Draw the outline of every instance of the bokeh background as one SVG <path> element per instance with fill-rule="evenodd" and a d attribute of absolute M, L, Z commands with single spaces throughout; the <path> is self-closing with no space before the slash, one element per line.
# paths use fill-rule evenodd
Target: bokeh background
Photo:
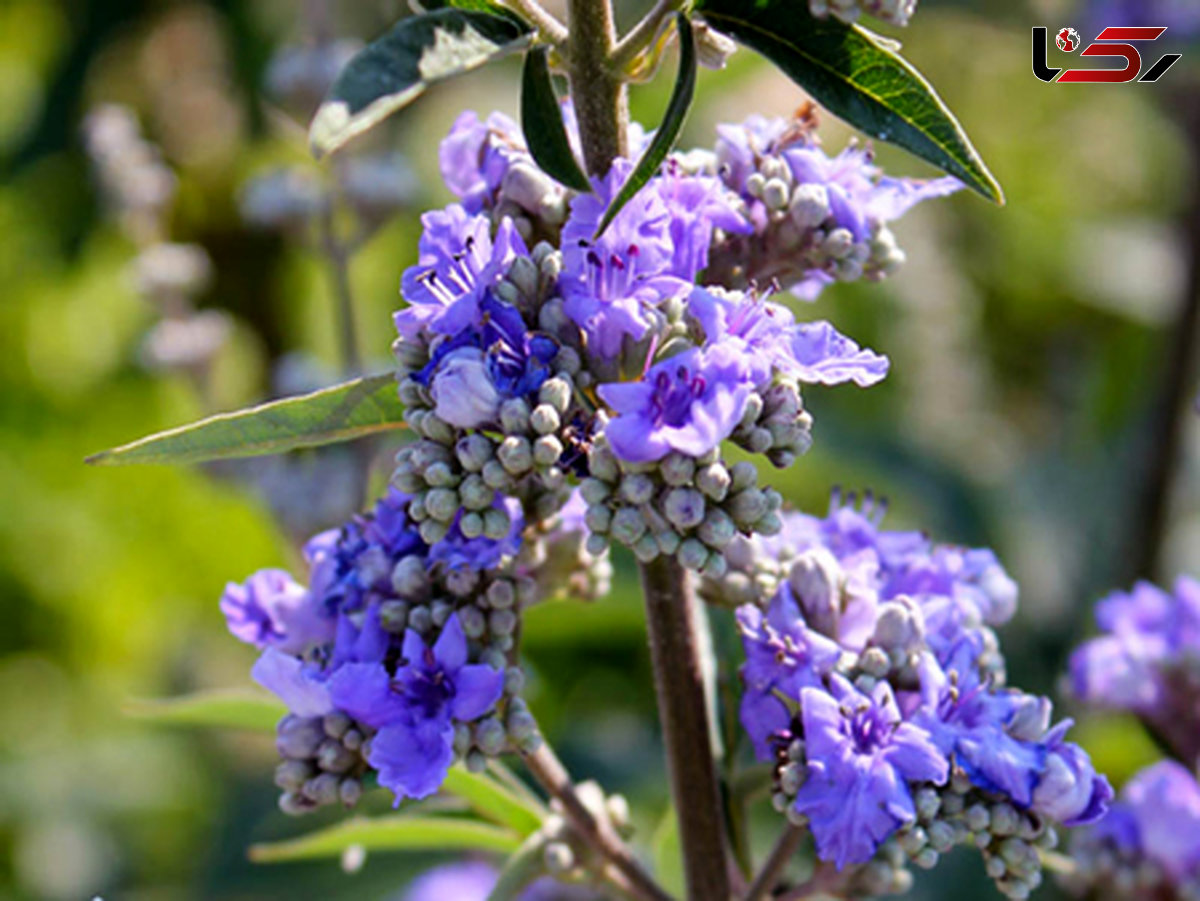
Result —
<path fill-rule="evenodd" d="M 226 636 L 216 602 L 224 583 L 265 565 L 295 565 L 297 536 L 337 522 L 354 503 L 356 452 L 308 452 L 290 460 L 206 469 L 92 469 L 81 462 L 88 453 L 198 416 L 337 378 L 344 366 L 335 281 L 309 235 L 248 225 L 238 206 L 250 179 L 280 165 L 328 177 L 306 154 L 301 113 L 273 101 L 265 87 L 279 78 L 280 50 L 311 40 L 315 5 L 297 0 L 0 0 L 0 893 L 3 899 L 393 898 L 428 859 L 377 856 L 351 876 L 332 863 L 263 867 L 246 862 L 245 845 L 312 828 L 276 812 L 269 737 L 168 728 L 128 715 L 132 700 L 245 684 L 253 652 Z M 1068 648 L 1090 630 L 1090 606 L 1107 588 L 1195 571 L 1200 538 L 1200 429 L 1192 412 L 1199 219 L 1195 180 L 1198 59 L 1187 59 L 1157 85 L 1046 86 L 1030 75 L 1029 27 L 1083 26 L 1084 16 L 1071 3 L 923 2 L 914 25 L 902 35 L 907 52 L 957 111 L 1009 194 L 1004 210 L 965 194 L 918 208 L 896 229 L 911 261 L 898 277 L 879 286 L 834 286 L 812 311 L 893 358 L 893 373 L 880 388 L 809 391 L 817 425 L 815 450 L 777 480 L 795 506 L 822 511 L 832 485 L 871 489 L 891 500 L 890 524 L 925 527 L 943 540 L 995 547 L 1022 587 L 1021 615 L 1003 634 L 1014 683 L 1054 693 Z M 574 771 L 628 793 L 647 840 L 659 830 L 666 804 L 639 605 L 627 561 L 619 558 L 613 596 L 592 605 L 560 603 L 529 614 L 530 702 Z M 348 264 L 365 370 L 385 369 L 400 271 L 415 259 L 418 211 L 450 199 L 436 178 L 435 145 L 460 109 L 516 111 L 517 62 L 509 61 L 435 89 L 354 153 L 403 155 L 390 212 Z M 86 116 L 108 102 L 127 106 L 177 182 L 157 237 L 204 247 L 212 269 L 184 311 L 147 302 L 132 268 L 142 239 L 106 203 L 80 129 Z M 683 144 L 711 145 L 714 124 L 756 111 L 787 116 L 804 101 L 798 89 L 744 51 L 721 73 L 705 72 Z M 1083 716 L 1079 737 L 1117 783 L 1156 752 L 1134 722 Z M 403 13 L 398 2 L 331 3 L 321 28 L 346 39 L 370 38 Z M 963 851 L 917 887 L 920 898 L 989 897 L 976 860 Z M 635 113 L 651 126 L 666 100 L 669 76 L 634 91 Z M 884 147 L 878 156 L 891 173 L 932 174 L 912 156 Z M 820 133 L 837 150 L 850 133 L 828 118 Z M 723 666 L 738 662 L 717 623 Z"/>

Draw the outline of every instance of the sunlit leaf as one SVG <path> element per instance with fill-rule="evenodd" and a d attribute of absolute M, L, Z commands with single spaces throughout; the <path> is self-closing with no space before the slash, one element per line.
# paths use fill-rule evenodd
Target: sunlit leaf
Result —
<path fill-rule="evenodd" d="M 620 211 L 657 172 L 675 144 L 693 99 L 697 74 L 697 63 L 693 28 L 684 14 L 680 13 L 675 16 L 681 50 L 680 63 L 676 81 L 663 121 L 630 175 L 610 205 L 597 230 L 595 237 L 599 237 Z"/>
<path fill-rule="evenodd" d="M 314 117 L 309 133 L 311 149 L 319 157 L 335 150 L 355 136 L 361 134 L 415 99 L 431 84 L 472 70 L 529 44 L 533 30 L 515 17 L 476 10 L 445 7 L 403 19 L 382 37 L 367 46 L 348 62 Z"/>
<path fill-rule="evenodd" d="M 379 432 L 403 427 L 403 407 L 399 400 L 394 376 L 388 374 L 361 378 L 309 394 L 283 399 L 233 413 L 222 414 L 185 426 L 159 433 L 120 447 L 93 455 L 86 461 L 95 464 L 180 464 L 279 453 L 296 449 L 346 441 Z"/>
<path fill-rule="evenodd" d="M 474 774 L 461 767 L 455 767 L 450 770 L 442 787 L 443 791 L 453 794 L 466 801 L 476 813 L 500 825 L 508 827 L 523 838 L 540 828 L 545 813 L 544 809 L 517 795 L 486 774 Z"/>
<path fill-rule="evenodd" d="M 1003 203 L 1002 190 L 971 143 L 959 122 L 924 77 L 896 52 L 896 43 L 858 26 L 848 26 L 832 17 L 821 20 L 811 15 L 806 4 L 790 0 L 698 0 L 697 9 L 711 25 L 766 57 L 828 110 L 874 138 L 899 145 L 959 179 L 990 200 Z"/>
<path fill-rule="evenodd" d="M 204 692 L 164 699 L 137 699 L 126 702 L 123 708 L 128 715 L 136 718 L 169 725 L 230 728 L 274 733 L 278 721 L 288 712 L 283 704 L 270 695 L 240 690 L 221 690 Z"/>
<path fill-rule="evenodd" d="M 521 99 L 521 120 L 526 142 L 534 159 L 545 172 L 565 186 L 583 192 L 591 191 L 590 185 L 573 152 L 564 125 L 561 107 L 555 93 L 548 64 L 548 47 L 535 47 L 526 56 L 523 73 Z"/>
<path fill-rule="evenodd" d="M 673 805 L 668 805 L 655 829 L 651 840 L 655 875 L 658 882 L 669 892 L 678 896 L 684 896 L 686 883 L 678 825 L 678 818 Z"/>
<path fill-rule="evenodd" d="M 441 817 L 422 817 L 397 814 L 374 818 L 356 817 L 297 838 L 278 842 L 257 844 L 250 847 L 249 856 L 252 861 L 263 863 L 298 861 L 340 856 L 348 847 L 358 846 L 367 851 L 440 851 L 472 850 L 512 854 L 521 846 L 521 838 L 510 830 L 468 819 Z"/>

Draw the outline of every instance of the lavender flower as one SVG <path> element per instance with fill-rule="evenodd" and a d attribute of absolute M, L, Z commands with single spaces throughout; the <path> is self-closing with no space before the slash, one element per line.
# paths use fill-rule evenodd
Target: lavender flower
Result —
<path fill-rule="evenodd" d="M 267 569 L 255 573 L 242 584 L 228 583 L 219 603 L 230 631 L 236 637 L 259 648 L 272 647 L 284 652 L 298 654 L 310 645 L 322 643 L 333 637 L 334 622 L 314 601 L 308 591 L 283 570 Z"/>
<path fill-rule="evenodd" d="M 640 382 L 614 383 L 600 386 L 597 393 L 618 414 L 606 426 L 605 433 L 614 452 L 619 458 L 632 462 L 658 461 L 673 450 L 694 457 L 703 456 L 731 434 L 740 421 L 751 386 L 744 381 L 739 357 L 726 348 L 717 346 L 705 350 L 691 349 L 651 367 Z"/>
<path fill-rule="evenodd" d="M 566 313 L 585 333 L 588 351 L 602 360 L 611 360 L 619 354 L 625 337 L 639 341 L 659 322 L 655 309 L 670 298 L 681 298 L 688 293 L 694 272 L 676 271 L 671 213 L 658 191 L 642 190 L 624 207 L 598 241 L 593 239 L 603 216 L 633 167 L 625 160 L 617 160 L 606 177 L 595 184 L 595 193 L 577 196 L 571 203 L 571 212 L 562 232 L 564 270 L 560 284 Z"/>
<path fill-rule="evenodd" d="M 820 858 L 833 861 L 839 869 L 869 860 L 884 840 L 904 824 L 914 822 L 916 815 L 909 783 L 918 782 L 944 783 L 949 775 L 949 761 L 924 730 L 903 720 L 891 688 L 886 682 L 879 683 L 869 695 L 861 693 L 841 676 L 831 676 L 829 689 L 804 688 L 799 695 L 805 747 L 808 760 L 806 780 L 799 790 L 794 801 L 795 810 L 808 817 Z"/>
<path fill-rule="evenodd" d="M 439 161 L 441 173 L 446 186 L 459 198 L 464 209 L 471 214 L 477 214 L 493 205 L 506 175 L 513 165 L 529 158 L 519 126 L 510 117 L 494 111 L 484 122 L 473 110 L 459 114 L 446 138 L 439 144 Z"/>
<path fill-rule="evenodd" d="M 1176 761 L 1161 761 L 1141 771 L 1126 784 L 1107 816 L 1089 829 L 1078 832 L 1070 850 L 1076 866 L 1062 881 L 1074 894 L 1129 899 L 1192 899 L 1200 892 L 1200 787 L 1194 774 Z"/>
<path fill-rule="evenodd" d="M 1103 634 L 1082 644 L 1072 655 L 1070 663 L 1072 690 L 1079 699 L 1102 708 L 1127 710 L 1140 716 L 1187 761 L 1200 758 L 1200 582 L 1184 576 L 1177 581 L 1172 594 L 1146 582 L 1138 583 L 1129 593 L 1117 592 L 1097 604 L 1095 616 Z"/>
<path fill-rule="evenodd" d="M 444 209 L 423 214 L 418 263 L 405 271 L 402 280 L 402 293 L 409 305 L 394 315 L 395 325 L 402 339 L 411 341 L 424 334 L 454 335 L 480 322 L 480 305 L 488 291 L 507 270 L 513 259 L 528 252 L 510 220 L 502 220 L 493 239 L 489 218 L 470 214 L 460 205 L 452 204 Z"/>
<path fill-rule="evenodd" d="M 458 617 L 451 615 L 435 644 L 428 647 L 415 631 L 406 631 L 402 651 L 404 662 L 391 675 L 382 664 L 346 664 L 329 679 L 330 696 L 337 707 L 362 722 L 379 730 L 373 739 L 368 760 L 378 771 L 380 783 L 394 791 L 397 805 L 404 797 L 424 798 L 438 790 L 454 757 L 454 721 L 471 721 L 485 715 L 502 696 L 504 674 L 485 664 L 469 664 L 467 641 Z"/>

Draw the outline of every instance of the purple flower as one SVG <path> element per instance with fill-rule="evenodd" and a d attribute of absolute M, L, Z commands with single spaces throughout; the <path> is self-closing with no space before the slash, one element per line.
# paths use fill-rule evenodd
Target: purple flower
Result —
<path fill-rule="evenodd" d="M 1105 776 L 1096 773 L 1088 754 L 1078 745 L 1062 740 L 1073 722 L 1065 720 L 1049 732 L 1044 741 L 1047 751 L 1045 765 L 1033 794 L 1031 808 L 1036 812 L 1069 826 L 1084 825 L 1098 821 L 1106 812 L 1115 792 Z"/>
<path fill-rule="evenodd" d="M 493 422 L 497 415 L 502 398 L 492 381 L 488 371 L 487 358 L 483 350 L 469 346 L 455 349 L 441 360 L 431 381 L 431 391 L 437 416 L 449 424 L 466 429 L 479 427 Z"/>
<path fill-rule="evenodd" d="M 412 881 L 403 897 L 403 901 L 470 901 L 486 901 L 498 879 L 498 872 L 492 865 L 481 861 L 463 861 L 440 866 L 426 872 Z"/>
<path fill-rule="evenodd" d="M 272 647 L 287 653 L 301 653 L 310 645 L 328 641 L 333 636 L 334 622 L 317 604 L 308 591 L 285 571 L 277 569 L 266 569 L 253 574 L 242 584 L 228 583 L 221 599 L 220 607 L 231 633 L 241 640 L 259 648 Z"/>
<path fill-rule="evenodd" d="M 672 216 L 658 191 L 642 190 L 623 208 L 598 241 L 592 239 L 607 209 L 632 168 L 628 161 L 618 160 L 604 179 L 595 182 L 595 193 L 578 195 L 571 203 L 571 212 L 562 234 L 564 268 L 560 281 L 565 313 L 586 332 L 589 352 L 606 361 L 619 355 L 625 338 L 640 341 L 657 321 L 655 308 L 667 299 L 684 296 L 690 289 L 690 276 L 673 270 L 675 251 L 671 236 Z"/>
<path fill-rule="evenodd" d="M 646 462 L 660 459 L 673 450 L 690 456 L 699 457 L 716 447 L 733 432 L 742 417 L 746 401 L 752 389 L 744 380 L 739 356 L 729 348 L 717 346 L 703 351 L 694 348 L 669 358 L 650 368 L 639 382 L 610 383 L 599 387 L 598 394 L 617 414 L 606 426 L 605 433 L 614 452 L 619 458 L 632 462 Z"/>
<path fill-rule="evenodd" d="M 889 359 L 861 348 L 826 322 L 796 323 L 790 309 L 750 293 L 695 288 L 689 299 L 688 312 L 702 328 L 707 345 L 725 344 L 738 350 L 742 355 L 749 378 L 757 384 L 765 382 L 774 370 L 804 382 L 831 385 L 852 380 L 861 387 L 873 385 L 885 377 L 889 367 Z"/>
<path fill-rule="evenodd" d="M 838 331 L 829 322 L 814 322 L 797 325 L 791 332 L 790 353 L 785 363 L 786 369 L 803 382 L 829 385 L 852 381 L 860 387 L 867 387 L 877 383 L 887 376 L 890 364 L 888 358 L 860 348 L 858 344 Z"/>
<path fill-rule="evenodd" d="M 1200 758 L 1200 692 L 1186 674 L 1200 656 L 1200 581 L 1180 577 L 1171 594 L 1149 583 L 1139 583 L 1128 593 L 1118 592 L 1101 601 L 1096 608 L 1096 620 L 1103 634 L 1081 645 L 1071 656 L 1070 667 L 1073 691 L 1080 699 L 1104 708 L 1128 710 L 1138 715 L 1185 760 Z"/>
<path fill-rule="evenodd" d="M 669 230 L 672 247 L 672 260 L 670 266 L 672 273 L 691 281 L 707 266 L 710 247 L 715 229 L 736 233 L 747 233 L 754 229 L 737 210 L 737 199 L 716 176 L 684 174 L 673 160 L 667 162 L 664 173 L 652 180 L 651 187 L 661 197 L 669 212 Z"/>
<path fill-rule="evenodd" d="M 487 216 L 471 215 L 460 205 L 453 204 L 442 210 L 428 212 L 422 216 L 423 233 L 419 243 L 419 262 L 406 270 L 402 278 L 402 294 L 409 305 L 394 314 L 395 326 L 402 339 L 411 340 L 426 332 L 452 336 L 480 322 L 480 304 L 491 286 L 506 273 L 513 259 L 528 252 L 510 219 L 501 221 L 493 240 L 490 220 Z"/>
<path fill-rule="evenodd" d="M 847 865 L 868 862 L 883 841 L 903 825 L 915 821 L 916 816 L 909 782 L 944 784 L 949 775 L 949 761 L 925 730 L 903 720 L 891 688 L 886 682 L 880 682 L 868 697 L 837 674 L 830 677 L 830 689 L 806 688 L 799 693 L 808 776 L 796 797 L 795 810 L 808 817 L 820 859 L 833 861 L 839 870 Z"/>
<path fill-rule="evenodd" d="M 757 755 L 762 760 L 772 759 L 772 737 L 788 726 L 792 716 L 783 698 L 799 701 L 801 688 L 822 686 L 822 678 L 833 670 L 842 651 L 837 642 L 808 628 L 789 587 L 785 584 L 772 600 L 765 614 L 752 604 L 738 608 L 737 619 L 746 658 L 741 670 L 744 689 L 740 711 L 742 725 L 751 739 Z"/>
<path fill-rule="evenodd" d="M 321 716 L 334 710 L 327 687 L 317 666 L 268 646 L 252 669 L 251 675 L 256 682 L 279 697 L 293 714 L 303 717 Z"/>
<path fill-rule="evenodd" d="M 379 773 L 379 782 L 395 792 L 397 805 L 403 797 L 424 798 L 438 790 L 453 759 L 453 721 L 471 721 L 487 713 L 502 696 L 504 673 L 485 664 L 468 664 L 468 642 L 456 615 L 451 615 L 435 644 L 428 647 L 415 631 L 406 631 L 402 652 L 404 662 L 391 675 L 382 664 L 345 664 L 332 675 L 328 686 L 335 705 L 358 720 L 379 730 L 372 741 L 369 762 Z"/>
<path fill-rule="evenodd" d="M 479 302 L 477 323 L 438 345 L 429 363 L 415 378 L 429 385 L 439 418 L 461 428 L 475 428 L 493 424 L 503 400 L 535 393 L 550 375 L 550 364 L 559 350 L 557 343 L 546 335 L 530 332 L 517 309 L 488 295 Z"/>
<path fill-rule="evenodd" d="M 483 122 L 473 110 L 459 114 L 447 136 L 439 145 L 439 164 L 444 183 L 461 201 L 463 207 L 470 213 L 478 213 L 491 206 L 507 172 L 514 163 L 529 158 L 519 126 L 505 114 L 494 112 Z"/>
<path fill-rule="evenodd" d="M 511 525 L 509 532 L 503 539 L 495 540 L 482 536 L 470 539 L 463 536 L 460 526 L 462 512 L 457 516 L 446 536 L 430 548 L 429 559 L 430 564 L 441 564 L 449 569 L 468 568 L 478 571 L 492 569 L 499 565 L 503 558 L 514 556 L 520 549 L 522 532 L 524 528 L 523 510 L 520 501 L 513 497 L 498 497 L 493 506 L 504 511 L 508 515 Z"/>
<path fill-rule="evenodd" d="M 1177 881 L 1200 872 L 1200 787 L 1195 776 L 1185 767 L 1175 761 L 1162 761 L 1142 771 L 1125 785 L 1117 807 L 1131 812 L 1141 847 L 1146 855 L 1160 865 Z"/>

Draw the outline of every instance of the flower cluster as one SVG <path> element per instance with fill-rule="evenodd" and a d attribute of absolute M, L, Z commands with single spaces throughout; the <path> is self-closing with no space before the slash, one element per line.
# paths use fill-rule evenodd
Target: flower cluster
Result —
<path fill-rule="evenodd" d="M 873 895 L 903 888 L 908 876 L 899 870 L 906 859 L 926 869 L 957 844 L 973 844 L 983 852 L 988 872 L 1008 897 L 1023 897 L 1042 880 L 1039 848 L 1055 842 L 1053 823 L 1072 825 L 1092 822 L 1104 812 L 1111 790 L 1080 748 L 1063 740 L 1070 721 L 1050 727 L 1050 701 L 1005 687 L 1004 665 L 993 630 L 1014 614 L 1017 590 L 990 551 L 935 545 L 919 533 L 882 530 L 873 505 L 861 510 L 836 500 L 827 518 L 787 514 L 779 537 L 739 541 L 727 554 L 730 572 L 704 586 L 710 600 L 742 603 L 736 610 L 746 654 L 741 718 L 759 758 L 776 762 L 776 805 L 792 822 L 809 826 L 820 858 L 838 866 L 867 865 L 853 877 Z"/>
<path fill-rule="evenodd" d="M 339 800 L 351 806 L 358 799 L 362 777 L 372 769 L 397 798 L 422 798 L 437 790 L 456 758 L 477 769 L 490 757 L 514 748 L 533 748 L 539 740 L 534 723 L 519 696 L 524 676 L 511 662 L 518 611 L 538 594 L 533 568 L 518 536 L 520 520 L 500 539 L 467 538 L 458 530 L 434 544 L 426 543 L 405 511 L 411 499 L 393 490 L 366 513 L 341 528 L 316 535 L 304 548 L 310 576 L 304 586 L 282 570 L 263 570 L 227 588 L 220 603 L 232 634 L 264 651 L 253 669 L 254 678 L 285 701 L 291 713 L 279 724 L 277 746 L 284 759 L 276 773 L 285 811 L 301 812 Z"/>
<path fill-rule="evenodd" d="M 729 286 L 779 284 L 804 299 L 814 299 L 824 287 L 836 281 L 881 280 L 903 264 L 905 257 L 888 225 L 924 199 L 949 195 L 963 186 L 951 176 L 923 182 L 885 177 L 874 164 L 872 151 L 852 144 L 832 158 L 820 146 L 812 133 L 816 118 L 808 113 L 792 121 L 751 116 L 744 124 L 719 126 L 716 153 L 695 163 L 716 173 L 730 190 L 737 194 L 750 229 L 725 232 L 712 248 L 710 276 Z"/>
<path fill-rule="evenodd" d="M 542 522 L 564 503 L 569 483 L 581 478 L 591 554 L 599 556 L 612 540 L 631 548 L 643 562 L 668 554 L 690 568 L 717 574 L 725 565 L 721 552 L 737 534 L 778 531 L 780 496 L 758 487 L 752 464 L 728 465 L 720 455 L 727 440 L 785 467 L 808 448 L 811 421 L 800 398 L 801 383 L 873 385 L 887 374 L 887 359 L 859 347 L 825 322 L 798 322 L 786 307 L 769 299 L 744 272 L 726 281 L 716 257 L 737 237 L 758 240 L 775 220 L 743 183 L 758 184 L 750 169 L 765 163 L 757 146 L 746 145 L 741 169 L 721 160 L 720 153 L 677 154 L 608 224 L 605 216 L 633 166 L 620 159 L 589 193 L 573 195 L 536 168 L 514 123 L 497 113 L 485 120 L 466 112 L 440 147 L 441 171 L 459 202 L 424 215 L 418 262 L 402 278 L 405 306 L 396 314 L 399 391 L 417 439 L 399 454 L 394 484 L 412 497 L 408 512 L 429 544 L 456 527 L 469 537 L 497 537 L 509 528 L 500 498 L 518 498 L 529 522 Z M 810 140 L 792 156 L 810 158 L 809 168 L 790 170 L 788 186 L 806 184 L 829 201 L 822 216 L 810 210 L 805 240 L 848 234 L 851 250 L 898 210 L 884 198 L 917 199 L 959 187 L 883 180 L 865 162 L 850 176 Z M 803 260 L 804 274 L 817 279 L 832 264 L 811 254 Z"/>
<path fill-rule="evenodd" d="M 414 880 L 402 896 L 402 901 L 486 901 L 499 880 L 499 873 L 493 866 L 483 861 L 463 861 L 443 865 L 427 871 Z M 519 901 L 596 901 L 599 896 L 586 887 L 565 885 L 546 877 L 533 882 L 514 897 Z"/>
<path fill-rule="evenodd" d="M 1094 707 L 1129 711 L 1139 716 L 1181 759 L 1194 763 L 1200 761 L 1200 582 L 1187 577 L 1179 578 L 1172 594 L 1144 581 L 1128 592 L 1116 592 L 1096 605 L 1095 618 L 1103 634 L 1084 643 L 1073 654 L 1070 663 L 1071 687 L 1076 697 Z"/>
<path fill-rule="evenodd" d="M 1096 825 L 1078 832 L 1070 848 L 1075 867 L 1063 877 L 1062 883 L 1076 895 L 1144 901 L 1195 901 L 1200 898 L 1200 787 L 1194 774 L 1177 762 L 1165 761 L 1149 766 L 1127 783 L 1106 817 Z"/>

